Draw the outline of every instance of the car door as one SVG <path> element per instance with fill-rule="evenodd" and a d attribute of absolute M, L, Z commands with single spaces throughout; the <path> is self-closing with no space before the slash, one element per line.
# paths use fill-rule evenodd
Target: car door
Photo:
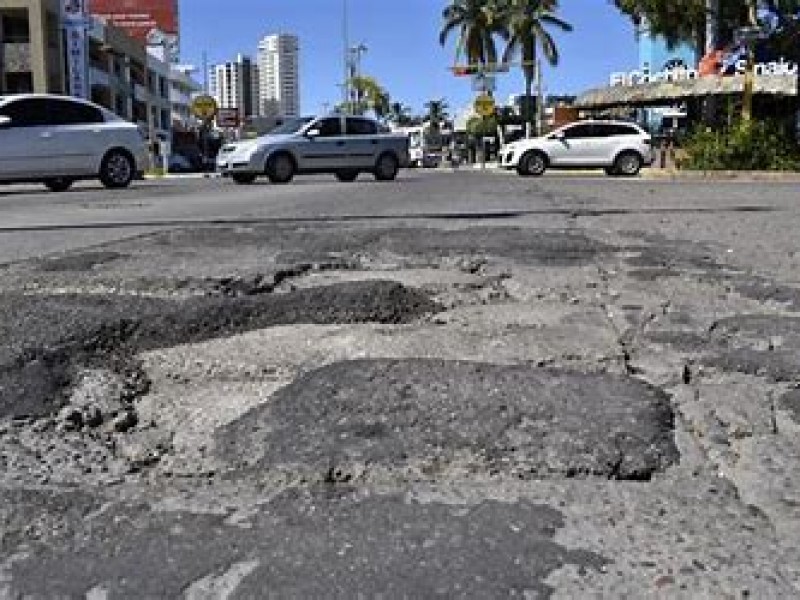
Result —
<path fill-rule="evenodd" d="M 315 171 L 327 171 L 339 169 L 346 165 L 346 139 L 342 126 L 343 117 L 338 116 L 319 118 L 306 130 L 306 135 L 296 151 L 300 158 L 301 169 Z"/>
<path fill-rule="evenodd" d="M 59 166 L 53 158 L 52 133 L 47 112 L 47 98 L 22 98 L 9 101 L 0 107 L 0 115 L 9 119 L 0 129 L 0 179 L 17 179 L 36 178 L 54 174 Z"/>
<path fill-rule="evenodd" d="M 65 175 L 88 175 L 96 172 L 100 156 L 108 145 L 106 138 L 109 132 L 104 126 L 105 120 L 101 111 L 93 106 L 82 102 L 66 99 L 54 98 L 48 100 L 51 129 L 50 143 L 56 154 L 60 172 Z"/>
<path fill-rule="evenodd" d="M 357 117 L 346 117 L 347 159 L 348 166 L 359 168 L 373 168 L 377 161 L 377 153 L 379 146 L 377 125 L 373 120 Z"/>
<path fill-rule="evenodd" d="M 590 161 L 595 141 L 595 134 L 594 125 L 590 123 L 577 123 L 562 129 L 553 150 L 550 155 L 550 162 L 555 166 L 584 166 Z"/>
<path fill-rule="evenodd" d="M 604 166 L 608 166 L 612 164 L 620 144 L 626 140 L 626 136 L 630 136 L 635 134 L 636 130 L 626 125 L 611 123 L 599 123 L 595 125 L 596 137 L 594 151 L 592 156 L 590 157 L 593 165 Z"/>

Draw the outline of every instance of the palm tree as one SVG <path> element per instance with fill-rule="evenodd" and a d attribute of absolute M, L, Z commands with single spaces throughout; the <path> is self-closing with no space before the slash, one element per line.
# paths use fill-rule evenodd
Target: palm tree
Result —
<path fill-rule="evenodd" d="M 389 108 L 388 115 L 388 119 L 396 125 L 401 127 L 410 125 L 413 120 L 410 107 L 400 102 L 391 102 Z"/>
<path fill-rule="evenodd" d="M 435 99 L 425 102 L 426 118 L 429 122 L 432 131 L 439 131 L 442 123 L 446 121 L 449 116 L 448 111 L 448 105 L 444 99 Z"/>
<path fill-rule="evenodd" d="M 482 66 L 497 64 L 497 49 L 495 43 L 495 35 L 507 40 L 508 32 L 502 19 L 498 19 L 497 0 L 451 0 L 451 4 L 443 10 L 443 17 L 444 23 L 439 36 L 440 45 L 444 46 L 448 38 L 452 33 L 457 32 L 457 38 L 456 61 L 463 51 L 467 62 L 469 71 L 475 72 Z"/>
<path fill-rule="evenodd" d="M 557 8 L 558 0 L 508 0 L 505 9 L 510 35 L 503 57 L 503 62 L 508 63 L 515 54 L 521 54 L 521 68 L 524 76 L 526 100 L 523 107 L 526 130 L 526 136 L 530 138 L 531 128 L 530 101 L 534 76 L 541 77 L 537 64 L 539 47 L 549 64 L 555 66 L 559 60 L 559 53 L 555 41 L 547 30 L 547 26 L 556 27 L 567 32 L 573 29 L 571 25 L 555 16 L 554 12 Z"/>

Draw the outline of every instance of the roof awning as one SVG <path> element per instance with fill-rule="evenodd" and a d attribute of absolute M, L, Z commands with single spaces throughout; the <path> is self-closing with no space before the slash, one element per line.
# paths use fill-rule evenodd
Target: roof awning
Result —
<path fill-rule="evenodd" d="M 694 79 L 675 81 L 646 83 L 634 85 L 621 85 L 589 90 L 578 97 L 574 106 L 580 109 L 600 109 L 627 106 L 646 107 L 678 102 L 691 98 L 721 95 L 742 94 L 744 87 L 744 76 L 706 76 Z M 797 91 L 797 77 L 792 75 L 758 75 L 754 82 L 754 94 L 779 96 L 795 96 Z"/>

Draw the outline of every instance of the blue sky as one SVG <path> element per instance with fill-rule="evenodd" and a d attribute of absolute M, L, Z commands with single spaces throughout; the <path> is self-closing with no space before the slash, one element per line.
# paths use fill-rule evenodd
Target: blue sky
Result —
<path fill-rule="evenodd" d="M 350 44 L 364 43 L 368 48 L 362 59 L 362 71 L 378 80 L 395 101 L 401 101 L 419 113 L 427 100 L 444 97 L 453 111 L 466 106 L 474 96 L 469 79 L 454 77 L 448 69 L 454 62 L 455 37 L 444 48 L 438 44 L 438 34 L 442 21 L 441 14 L 447 0 L 406 0 L 402 2 L 381 2 L 375 0 L 202 0 L 180 0 L 182 62 L 202 67 L 204 51 L 210 64 L 232 60 L 238 52 L 255 56 L 258 40 L 265 35 L 280 32 L 294 33 L 299 36 L 301 48 L 301 108 L 304 113 L 320 112 L 340 99 L 339 83 L 343 80 L 342 39 L 343 4 L 347 3 Z M 550 94 L 575 93 L 588 88 L 606 84 L 611 72 L 635 68 L 638 60 L 632 25 L 604 0 L 566 0 L 559 15 L 575 27 L 572 33 L 557 35 L 562 60 L 557 68 L 545 70 L 545 93 Z M 498 77 L 496 97 L 504 100 L 510 94 L 523 92 L 523 79 L 515 68 L 511 73 Z"/>

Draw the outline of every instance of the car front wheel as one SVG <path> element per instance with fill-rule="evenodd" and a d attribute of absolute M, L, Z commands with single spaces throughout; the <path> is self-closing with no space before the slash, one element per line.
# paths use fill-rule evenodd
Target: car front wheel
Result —
<path fill-rule="evenodd" d="M 517 173 L 521 176 L 539 176 L 543 175 L 547 167 L 547 158 L 543 153 L 534 151 L 524 154 L 520 159 L 517 168 Z"/>
<path fill-rule="evenodd" d="M 44 181 L 44 185 L 52 192 L 63 192 L 68 190 L 73 184 L 73 180 L 69 178 L 63 177 L 49 179 Z"/>
<path fill-rule="evenodd" d="M 615 159 L 613 169 L 616 174 L 629 177 L 637 175 L 641 169 L 642 163 L 641 157 L 636 152 L 624 152 Z"/>
<path fill-rule="evenodd" d="M 102 160 L 99 175 L 100 181 L 106 188 L 115 189 L 125 188 L 130 184 L 135 174 L 135 164 L 133 158 L 126 151 L 119 149 L 115 149 L 108 152 Z"/>
<path fill-rule="evenodd" d="M 288 154 L 282 153 L 274 156 L 270 159 L 267 165 L 266 172 L 267 176 L 272 183 L 281 184 L 289 183 L 293 179 L 295 172 L 295 166 L 293 160 Z"/>
<path fill-rule="evenodd" d="M 396 178 L 399 168 L 399 164 L 397 159 L 394 155 L 386 153 L 380 156 L 375 166 L 374 173 L 376 180 L 381 181 L 390 181 Z"/>

